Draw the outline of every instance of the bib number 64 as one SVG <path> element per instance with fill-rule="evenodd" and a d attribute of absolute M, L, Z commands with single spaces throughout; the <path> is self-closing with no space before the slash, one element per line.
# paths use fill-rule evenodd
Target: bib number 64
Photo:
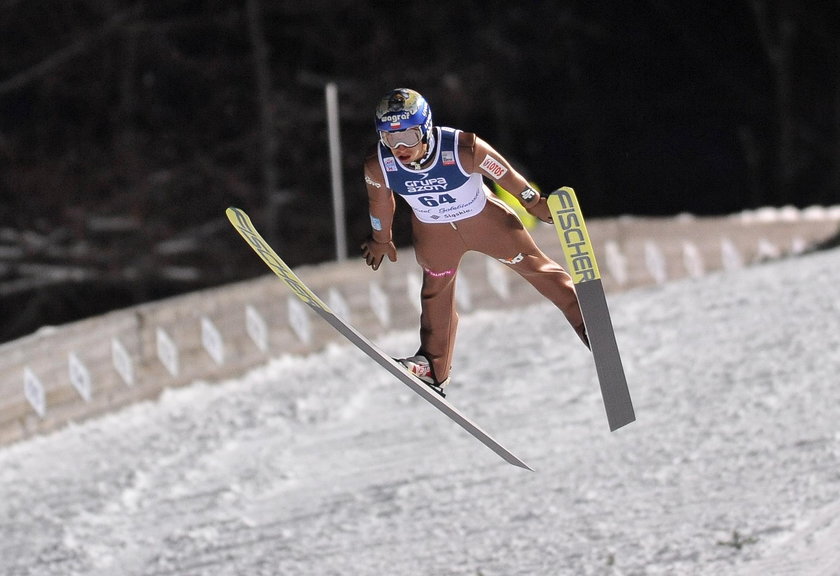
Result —
<path fill-rule="evenodd" d="M 451 195 L 447 194 L 441 194 L 436 197 L 435 196 L 427 195 L 418 197 L 418 201 L 425 206 L 430 207 L 435 207 L 441 205 L 439 204 L 455 203 L 456 201 Z"/>

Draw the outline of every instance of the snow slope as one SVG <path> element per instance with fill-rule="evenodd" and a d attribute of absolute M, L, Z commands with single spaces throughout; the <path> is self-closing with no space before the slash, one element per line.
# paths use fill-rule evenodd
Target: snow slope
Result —
<path fill-rule="evenodd" d="M 200 382 L 106 417 L 0 450 L 0 573 L 4 575 L 235 576 L 282 575 L 499 575 L 759 574 L 840 575 L 840 269 L 840 252 L 833 251 L 726 273 L 608 296 L 639 421 L 610 434 L 591 361 L 559 313 L 535 296 L 530 307 L 502 312 L 480 312 L 462 317 L 450 400 L 537 470 L 531 473 L 506 464 L 350 346 L 335 346 L 309 357 L 280 357 L 240 379 L 212 385 Z M 402 331 L 379 340 L 389 353 L 403 355 L 415 350 L 416 333 Z"/>

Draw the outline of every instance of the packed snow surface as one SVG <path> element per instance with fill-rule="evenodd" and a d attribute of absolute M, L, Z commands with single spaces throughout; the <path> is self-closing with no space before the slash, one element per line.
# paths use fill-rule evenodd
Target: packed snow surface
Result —
<path fill-rule="evenodd" d="M 449 400 L 534 468 L 531 472 L 508 465 L 348 344 L 305 357 L 280 356 L 238 380 L 195 384 L 165 393 L 160 399 L 0 450 L 0 575 L 60 576 L 459 575 L 467 576 L 684 574 L 745 575 L 840 575 L 840 252 L 833 251 L 608 296 L 638 420 L 614 433 L 609 431 L 591 358 L 557 311 L 536 295 L 526 308 L 463 315 Z M 389 334 L 377 342 L 392 355 L 410 355 L 418 343 L 412 331 Z"/>

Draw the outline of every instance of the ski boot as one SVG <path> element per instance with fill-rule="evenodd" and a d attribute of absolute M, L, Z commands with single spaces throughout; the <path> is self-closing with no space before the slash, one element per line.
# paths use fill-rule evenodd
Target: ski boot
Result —
<path fill-rule="evenodd" d="M 438 382 L 434 377 L 431 365 L 426 357 L 422 355 L 417 355 L 409 358 L 398 359 L 398 362 L 404 366 L 408 372 L 415 376 L 430 388 L 442 397 L 446 396 L 444 389 L 451 379 L 447 378 L 442 382 Z"/>

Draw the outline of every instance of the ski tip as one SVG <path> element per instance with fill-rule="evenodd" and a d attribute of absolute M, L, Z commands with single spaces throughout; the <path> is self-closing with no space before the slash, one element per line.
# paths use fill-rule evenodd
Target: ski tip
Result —
<path fill-rule="evenodd" d="M 630 417 L 623 420 L 619 422 L 614 422 L 610 423 L 610 432 L 614 432 L 636 421 L 635 415 Z"/>
<path fill-rule="evenodd" d="M 233 223 L 235 222 L 238 213 L 241 212 L 239 209 L 233 206 L 229 206 L 231 207 L 226 208 L 225 213 L 228 219 Z"/>
<path fill-rule="evenodd" d="M 550 194 L 558 194 L 562 192 L 568 192 L 572 194 L 576 194 L 573 188 L 569 186 L 563 186 L 561 187 L 556 189 Z"/>
<path fill-rule="evenodd" d="M 504 459 L 509 463 L 515 466 L 532 472 L 536 471 L 527 464 L 515 456 L 511 454 Z"/>

